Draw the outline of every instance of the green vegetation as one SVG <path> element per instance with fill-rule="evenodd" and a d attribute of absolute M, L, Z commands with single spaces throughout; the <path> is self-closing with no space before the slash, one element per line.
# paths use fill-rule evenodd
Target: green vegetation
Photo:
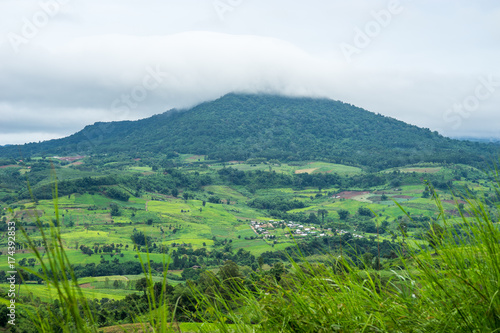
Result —
<path fill-rule="evenodd" d="M 334 331 L 429 332 L 493 331 L 500 323 L 498 300 L 499 203 L 498 174 L 490 174 L 478 155 L 495 153 L 493 146 L 457 142 L 338 102 L 265 96 L 230 95 L 188 110 L 141 121 L 118 123 L 93 154 L 61 157 L 28 156 L 21 161 L 5 155 L 0 161 L 0 259 L 0 318 L 9 311 L 11 262 L 15 260 L 16 327 L 0 320 L 0 326 L 15 332 L 109 332 L 153 328 L 157 332 L 179 331 L 196 332 L 330 332 Z M 130 134 L 120 142 L 138 150 L 126 155 L 110 140 L 123 128 Z M 63 153 L 79 140 L 81 133 L 57 142 L 57 153 Z M 360 133 L 349 117 L 354 117 L 366 126 L 366 135 Z M 179 137 L 179 130 L 192 123 L 192 136 Z M 56 141 L 40 146 L 25 145 L 34 152 L 56 145 Z M 157 137 L 166 129 L 171 130 L 173 141 Z M 220 130 L 210 137 L 202 135 L 213 125 Z M 370 121 L 386 132 L 374 133 L 369 125 Z M 225 121 L 217 119 L 216 110 L 225 110 Z M 235 121 L 248 119 L 245 132 Z M 147 137 L 139 135 L 148 124 Z M 432 157 L 422 147 L 431 147 Z"/>
<path fill-rule="evenodd" d="M 18 158 L 19 150 L 27 157 L 44 154 L 66 156 L 70 155 L 131 154 L 136 158 L 150 158 L 161 154 L 170 158 L 179 153 L 186 154 L 182 162 L 196 164 L 208 161 L 248 161 L 257 164 L 261 159 L 285 161 L 302 161 L 313 160 L 355 166 L 360 166 L 381 169 L 421 162 L 458 163 L 477 165 L 493 159 L 498 155 L 498 145 L 451 140 L 427 129 L 422 129 L 382 115 L 378 115 L 345 103 L 325 99 L 295 98 L 267 95 L 228 94 L 215 101 L 203 103 L 188 110 L 174 110 L 142 120 L 94 124 L 67 138 L 40 143 L 17 146 L 0 147 L 0 158 Z M 126 166 L 110 160 L 104 165 L 118 169 Z M 151 167 L 152 172 L 166 164 L 163 160 Z M 322 170 L 322 165 L 303 168 Z"/>
<path fill-rule="evenodd" d="M 483 200 L 475 198 L 464 198 L 469 208 L 456 219 L 446 219 L 446 210 L 436 191 L 430 187 L 439 217 L 424 236 L 431 248 L 424 249 L 418 240 L 405 236 L 392 262 L 381 263 L 380 254 L 341 251 L 339 256 L 325 253 L 323 262 L 307 260 L 305 247 L 300 246 L 283 258 L 286 262 L 274 261 L 270 266 L 260 259 L 254 271 L 229 259 L 217 270 L 184 269 L 182 275 L 190 282 L 173 286 L 165 277 L 153 277 L 153 267 L 142 260 L 143 277 L 135 280 L 133 288 L 138 293 L 118 291 L 130 278 L 126 276 L 81 279 L 78 284 L 72 269 L 68 272 L 71 278 L 67 279 L 65 274 L 46 272 L 66 272 L 67 257 L 61 244 L 58 227 L 53 224 L 42 237 L 51 250 L 47 252 L 47 263 L 39 275 L 46 286 L 25 286 L 30 296 L 20 296 L 27 304 L 20 309 L 19 326 L 27 331 L 52 332 L 58 327 L 65 332 L 97 332 L 97 327 L 115 325 L 122 319 L 133 318 L 132 323 L 121 326 L 126 330 L 136 327 L 150 327 L 159 332 L 199 331 L 204 332 L 243 332 L 254 331 L 277 332 L 297 332 L 361 331 L 368 328 L 383 332 L 409 332 L 417 330 L 435 332 L 494 331 L 500 319 L 500 303 L 498 299 L 500 270 L 499 257 L 500 231 Z M 82 283 L 99 283 L 100 289 L 83 292 Z M 33 241 L 26 235 L 29 244 L 38 259 L 43 262 Z M 51 303 L 65 306 L 37 307 L 33 305 Z M 253 262 L 251 256 L 239 250 L 238 255 L 246 256 L 248 262 Z M 95 297 L 107 297 L 99 302 L 88 300 Z M 399 207 L 409 220 L 411 214 Z M 243 263 L 243 259 L 235 256 L 235 260 Z M 53 297 L 44 290 L 53 291 Z M 221 246 L 229 243 L 218 241 Z M 27 320 L 34 325 L 31 329 Z"/>
<path fill-rule="evenodd" d="M 342 174 L 324 172 L 296 173 L 294 168 L 282 173 L 261 169 L 244 171 L 231 167 L 210 166 L 200 173 L 191 167 L 158 169 L 154 174 L 136 174 L 129 166 L 104 176 L 78 178 L 81 170 L 70 166 L 58 180 L 65 192 L 69 181 L 81 185 L 75 193 L 58 192 L 57 201 L 40 199 L 17 201 L 10 193 L 23 193 L 22 177 L 18 177 L 5 187 L 8 200 L 3 201 L 0 215 L 6 227 L 12 222 L 24 227 L 25 235 L 17 234 L 16 261 L 21 267 L 15 281 L 24 281 L 17 293 L 21 305 L 18 319 L 25 331 L 51 331 L 56 317 L 63 330 L 77 324 L 84 331 L 124 324 L 164 325 L 163 332 L 201 319 L 208 324 L 194 329 L 213 331 L 260 329 L 268 332 L 280 322 L 284 331 L 320 331 L 319 326 L 360 331 L 365 325 L 384 331 L 408 331 L 405 327 L 411 321 L 445 332 L 444 319 L 424 320 L 432 289 L 421 279 L 437 269 L 434 284 L 447 285 L 448 269 L 454 263 L 441 261 L 451 251 L 467 254 L 467 263 L 480 244 L 471 240 L 479 231 L 470 229 L 497 214 L 498 195 L 495 179 L 467 165 L 433 165 L 432 173 L 423 165 L 407 166 L 408 172 L 395 169 L 374 173 L 359 172 Z M 27 172 L 33 194 L 56 183 L 45 177 L 46 168 Z M 61 313 L 58 304 L 67 304 L 74 296 L 76 304 L 87 302 L 89 308 Z M 6 229 L 0 237 L 1 251 L 5 259 L 9 251 Z M 130 195 L 126 201 L 109 194 L 111 188 Z M 0 263 L 0 276 L 7 277 L 8 263 L 6 259 Z M 391 313 L 366 311 L 355 316 L 362 309 L 376 308 L 376 304 Z M 443 319 L 458 309 L 442 308 Z M 92 318 L 81 323 L 72 317 L 77 315 Z M 0 286 L 5 291 L 3 304 L 8 305 L 7 285 Z M 146 185 L 154 183 L 161 192 L 151 191 Z M 179 190 L 179 196 L 165 195 L 173 189 Z M 39 320 L 38 326 L 26 327 L 31 320 Z M 60 169 L 54 160 L 52 178 Z M 473 194 L 482 201 L 463 200 Z M 416 317 L 410 320 L 409 300 Z M 299 308 L 290 308 L 286 303 L 301 304 Z M 453 237 L 455 243 L 444 242 L 445 237 Z M 323 308 L 309 307 L 324 301 Z M 423 176 L 438 187 L 425 184 Z M 437 207 L 433 199 L 440 195 Z M 338 316 L 331 315 L 336 306 Z M 479 218 L 481 208 L 486 215 Z M 290 318 L 304 318 L 298 322 Z M 496 229 L 488 231 L 495 236 Z"/>

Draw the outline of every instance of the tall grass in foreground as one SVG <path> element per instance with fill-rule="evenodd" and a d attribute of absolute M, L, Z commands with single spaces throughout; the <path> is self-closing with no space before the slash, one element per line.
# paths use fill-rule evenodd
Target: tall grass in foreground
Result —
<path fill-rule="evenodd" d="M 173 332 L 180 332 L 179 326 L 175 318 L 177 303 L 173 307 L 169 302 L 166 295 L 167 280 L 166 273 L 168 270 L 168 263 L 163 262 L 163 269 L 164 273 L 160 288 L 158 288 L 159 285 L 154 283 L 150 261 L 149 250 L 147 253 L 147 263 L 144 263 L 140 255 L 138 256 L 142 266 L 147 285 L 147 290 L 146 294 L 148 302 L 148 314 L 142 318 L 138 317 L 134 318 L 134 321 L 139 323 L 143 332 L 156 332 L 160 333 Z"/>
<path fill-rule="evenodd" d="M 442 218 L 442 228 L 432 227 L 429 233 L 430 241 L 436 248 L 435 256 L 429 252 L 423 252 L 417 255 L 412 253 L 413 264 L 416 268 L 414 276 L 418 279 L 420 297 L 425 299 L 424 309 L 428 312 L 428 317 L 421 316 L 419 326 L 446 332 L 487 332 L 500 331 L 500 231 L 498 222 L 494 214 L 490 214 L 488 206 L 478 198 L 463 198 L 468 202 L 469 212 L 464 212 L 459 209 L 461 218 L 457 221 L 447 220 L 441 201 L 436 197 L 436 203 Z"/>
<path fill-rule="evenodd" d="M 55 291 L 55 296 L 61 306 L 57 309 L 48 309 L 40 308 L 27 312 L 38 332 L 97 332 L 97 328 L 92 311 L 85 297 L 71 268 L 72 264 L 69 260 L 64 249 L 60 231 L 60 226 L 57 185 L 53 189 L 55 222 L 49 222 L 49 229 L 44 228 L 38 216 L 36 218 L 36 224 L 41 233 L 43 254 L 22 226 L 18 224 L 19 229 L 23 235 L 29 248 L 40 263 L 41 271 L 36 271 L 32 269 L 23 267 L 24 270 L 37 276 L 46 282 L 50 292 Z M 51 173 L 55 183 L 56 178 L 54 172 Z"/>
<path fill-rule="evenodd" d="M 196 301 L 196 319 L 202 321 L 198 329 L 203 332 L 440 332 L 500 332 L 500 232 L 495 217 L 490 214 L 487 205 L 477 198 L 467 198 L 469 213 L 462 213 L 458 221 L 448 220 L 439 198 L 433 195 L 440 214 L 439 223 L 431 224 L 427 236 L 434 250 L 421 250 L 409 240 L 406 252 L 401 259 L 401 265 L 388 272 L 362 270 L 344 257 L 332 257 L 330 265 L 291 261 L 291 272 L 282 276 L 256 274 L 253 280 L 244 281 L 234 277 L 212 276 L 202 284 L 191 288 Z M 63 310 L 61 314 L 50 313 L 60 324 L 57 330 L 64 332 L 98 332 L 92 312 L 79 289 L 62 246 L 58 225 L 52 225 L 49 231 L 41 229 L 46 253 L 44 260 L 27 234 L 28 243 L 41 263 L 44 273 L 40 276 L 55 289 Z M 135 318 L 135 322 L 142 322 L 143 331 L 158 332 L 180 331 L 175 322 L 175 304 L 167 304 L 162 296 L 156 299 L 153 283 L 146 262 L 143 266 L 148 285 L 149 315 Z M 57 331 L 49 324 L 53 322 L 37 312 L 32 317 L 40 332 Z M 165 278 L 162 284 L 163 291 L 167 283 Z M 54 203 L 57 216 L 57 198 Z"/>

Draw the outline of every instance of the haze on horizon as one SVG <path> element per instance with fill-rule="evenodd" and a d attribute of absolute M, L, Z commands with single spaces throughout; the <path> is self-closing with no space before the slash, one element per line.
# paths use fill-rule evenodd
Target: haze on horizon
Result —
<path fill-rule="evenodd" d="M 324 97 L 348 103 L 453 137 L 500 138 L 500 6 L 494 1 L 413 1 L 409 0 L 367 1 L 270 1 L 256 0 L 158 1 L 138 2 L 129 0 L 89 1 L 52 0 L 32 1 L 4 0 L 0 5 L 0 145 L 39 141 L 67 136 L 94 122 L 144 118 L 174 108 L 184 108 L 234 92 L 257 93 L 261 92 L 298 96 Z"/>

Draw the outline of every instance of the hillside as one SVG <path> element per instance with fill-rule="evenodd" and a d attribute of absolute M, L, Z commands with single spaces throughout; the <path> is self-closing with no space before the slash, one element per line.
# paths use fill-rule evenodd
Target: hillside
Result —
<path fill-rule="evenodd" d="M 18 146 L 0 147 L 0 157 L 12 157 L 40 155 L 77 155 L 125 153 L 140 157 L 176 152 L 206 155 L 211 159 L 226 161 L 260 157 L 284 161 L 317 160 L 361 166 L 368 166 L 380 169 L 420 162 L 449 162 L 476 165 L 484 161 L 490 161 L 498 155 L 498 145 L 477 143 L 449 139 L 429 130 L 410 125 L 395 119 L 372 113 L 352 105 L 327 99 L 295 98 L 267 95 L 228 94 L 214 101 L 206 102 L 187 110 L 171 110 L 159 115 L 137 121 L 126 121 L 107 123 L 97 123 L 87 126 L 81 131 L 66 138 Z"/>

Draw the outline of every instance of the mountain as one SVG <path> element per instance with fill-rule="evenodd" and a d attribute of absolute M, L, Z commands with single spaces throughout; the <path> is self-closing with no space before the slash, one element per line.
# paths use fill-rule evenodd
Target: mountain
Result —
<path fill-rule="evenodd" d="M 466 136 L 468 137 L 455 137 L 455 139 L 460 140 L 466 140 L 476 142 L 489 143 L 500 144 L 500 140 L 499 138 L 491 137 L 470 137 Z"/>
<path fill-rule="evenodd" d="M 323 160 L 338 163 L 372 167 L 378 169 L 420 162 L 444 162 L 463 163 L 473 165 L 498 158 L 498 145 L 455 140 L 441 136 L 436 132 L 410 125 L 392 118 L 373 113 L 346 103 L 327 99 L 297 98 L 269 95 L 236 94 L 232 93 L 213 101 L 206 102 L 186 110 L 173 110 L 141 120 L 102 123 L 86 126 L 83 130 L 65 138 L 43 142 L 0 148 L 0 157 L 13 157 L 39 155 L 79 155 L 124 153 L 135 157 L 159 155 L 175 152 L 208 155 L 210 159 L 227 160 L 243 160 L 260 157 L 285 161 L 310 160 Z"/>

